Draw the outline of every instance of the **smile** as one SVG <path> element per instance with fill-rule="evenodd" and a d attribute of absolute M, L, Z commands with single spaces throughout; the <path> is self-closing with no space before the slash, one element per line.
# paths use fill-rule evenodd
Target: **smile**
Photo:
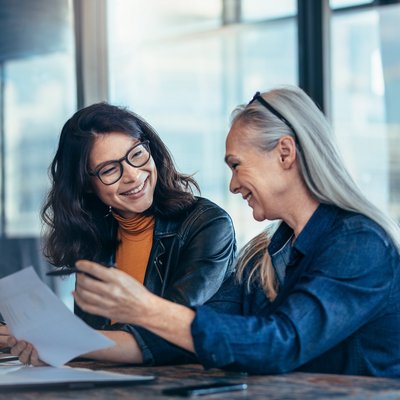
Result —
<path fill-rule="evenodd" d="M 133 195 L 137 194 L 143 190 L 147 181 L 147 177 L 146 180 L 139 186 L 129 191 L 122 193 L 121 194 L 121 195 L 126 196 Z"/>
<path fill-rule="evenodd" d="M 243 199 L 248 201 L 252 198 L 252 194 L 250 191 L 247 195 L 243 196 Z"/>

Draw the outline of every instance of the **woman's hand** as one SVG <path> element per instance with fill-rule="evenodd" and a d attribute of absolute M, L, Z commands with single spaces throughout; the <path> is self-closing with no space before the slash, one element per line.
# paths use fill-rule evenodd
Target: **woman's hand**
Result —
<path fill-rule="evenodd" d="M 9 338 L 10 338 L 10 333 L 6 325 L 0 325 L 0 349 L 5 347 L 9 347 L 7 343 Z"/>
<path fill-rule="evenodd" d="M 73 293 L 74 298 L 77 304 L 86 312 L 108 318 L 114 321 L 135 324 L 140 324 L 140 319 L 152 313 L 153 308 L 152 304 L 158 300 L 158 297 L 149 292 L 143 285 L 127 274 L 114 268 L 106 268 L 96 263 L 84 260 L 81 260 L 76 263 L 76 268 L 85 273 L 78 273 L 76 289 Z"/>
<path fill-rule="evenodd" d="M 85 274 L 78 273 L 76 289 L 73 295 L 77 304 L 86 312 L 108 318 L 114 321 L 138 325 L 148 329 L 157 335 L 189 351 L 194 352 L 194 346 L 191 334 L 190 327 L 195 315 L 193 310 L 184 306 L 177 304 L 152 294 L 141 284 L 124 272 L 111 268 L 106 268 L 98 264 L 85 260 L 81 260 L 76 263 L 77 268 Z"/>
<path fill-rule="evenodd" d="M 18 341 L 14 336 L 10 336 L 7 342 L 8 346 L 11 347 L 11 354 L 18 357 L 20 362 L 26 365 L 41 366 L 46 364 L 39 359 L 39 356 L 35 348 L 30 343 L 23 341 Z"/>

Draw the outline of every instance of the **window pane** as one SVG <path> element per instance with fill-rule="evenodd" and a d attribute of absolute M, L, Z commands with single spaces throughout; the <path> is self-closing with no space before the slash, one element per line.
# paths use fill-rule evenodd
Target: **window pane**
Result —
<path fill-rule="evenodd" d="M 109 33 L 110 47 L 112 52 L 115 46 L 120 47 L 119 53 L 126 44 L 125 53 L 130 54 L 133 47 L 164 40 L 179 35 L 195 33 L 219 27 L 222 13 L 222 5 L 221 1 L 209 0 L 196 1 L 178 0 L 159 1 L 155 0 L 144 1 L 142 0 L 112 0 L 108 2 L 108 12 L 111 16 L 109 22 Z"/>
<path fill-rule="evenodd" d="M 370 10 L 354 12 L 333 16 L 332 27 L 332 37 L 333 119 L 336 134 L 347 163 L 357 182 L 370 199 L 381 208 L 388 211 L 400 222 L 400 114 L 397 107 L 400 102 L 400 60 L 400 27 L 398 23 L 400 19 L 400 5 L 375 8 Z"/>
<path fill-rule="evenodd" d="M 282 0 L 278 1 L 274 0 L 241 0 L 241 4 L 242 16 L 241 21 L 246 22 L 252 22 L 264 20 L 274 18 L 291 16 L 295 16 L 297 12 L 296 0 Z"/>
<path fill-rule="evenodd" d="M 336 9 L 366 4 L 369 4 L 373 2 L 373 0 L 330 0 L 330 5 L 332 9 Z"/>
<path fill-rule="evenodd" d="M 297 83 L 297 61 L 296 19 L 292 18 L 254 24 L 222 26 L 221 2 L 215 1 L 193 0 L 186 2 L 184 15 L 179 9 L 183 2 L 168 2 L 168 6 L 158 1 L 147 1 L 144 9 L 142 1 L 113 0 L 109 5 L 109 22 L 111 102 L 127 106 L 147 119 L 157 130 L 170 149 L 181 172 L 194 173 L 201 186 L 202 194 L 220 204 L 232 215 L 241 244 L 263 228 L 264 224 L 253 222 L 251 210 L 242 199 L 229 193 L 228 188 L 230 173 L 224 163 L 225 139 L 229 126 L 229 114 L 237 104 L 248 102 L 257 90 L 261 91 L 278 84 Z M 133 22 L 141 19 L 158 21 L 156 34 L 144 24 L 140 27 Z M 285 42 L 285 47 L 276 45 Z"/>
<path fill-rule="evenodd" d="M 53 156 L 62 124 L 75 108 L 75 88 L 72 13 L 70 2 L 63 0 L 54 1 L 37 0 L 27 2 L 22 10 L 16 2 L 8 1 L 7 13 L 1 13 L 2 34 L 5 39 L 0 48 L 4 83 L 1 95 L 3 102 L 3 117 L 5 158 L 4 162 L 5 174 L 5 210 L 6 220 L 5 232 L 8 237 L 23 236 L 39 236 L 40 231 L 39 212 L 48 188 L 47 170 Z"/>

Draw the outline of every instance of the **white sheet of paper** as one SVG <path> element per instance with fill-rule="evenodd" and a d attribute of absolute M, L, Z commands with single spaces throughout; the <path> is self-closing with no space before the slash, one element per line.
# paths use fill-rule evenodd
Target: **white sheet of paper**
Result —
<path fill-rule="evenodd" d="M 39 384 L 53 383 L 94 382 L 102 382 L 106 381 L 111 382 L 124 382 L 128 381 L 133 382 L 142 382 L 154 380 L 154 376 L 123 374 L 112 372 L 99 370 L 95 371 L 83 368 L 73 368 L 65 366 L 58 368 L 42 366 L 44 367 L 23 367 L 16 370 L 11 370 L 7 373 L 2 375 L 0 382 L 0 388 L 10 385 Z"/>
<path fill-rule="evenodd" d="M 33 344 L 37 351 L 41 360 L 53 366 L 60 366 L 78 356 L 89 352 L 113 346 L 114 342 L 90 327 L 72 313 L 62 302 L 40 279 L 32 267 L 28 267 L 4 278 L 0 279 L 0 312 L 13 335 L 20 340 L 25 340 Z"/>
<path fill-rule="evenodd" d="M 14 372 L 24 367 L 24 365 L 18 361 L 8 361 L 10 362 L 5 362 L 0 364 L 0 376 L 12 372 Z M 1 381 L 1 376 L 0 378 L 0 383 Z M 52 368 L 54 367 L 50 367 L 48 368 Z"/>

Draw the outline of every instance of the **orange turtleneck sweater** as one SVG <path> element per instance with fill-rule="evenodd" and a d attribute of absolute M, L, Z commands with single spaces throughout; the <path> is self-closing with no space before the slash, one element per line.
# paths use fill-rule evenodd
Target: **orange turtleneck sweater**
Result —
<path fill-rule="evenodd" d="M 134 217 L 126 219 L 115 213 L 113 213 L 114 218 L 118 221 L 119 225 L 118 232 L 118 239 L 121 241 L 116 253 L 116 262 L 117 268 L 125 272 L 133 277 L 143 284 L 149 258 L 153 240 L 153 230 L 155 221 L 153 216 L 148 216 L 138 215 Z"/>

